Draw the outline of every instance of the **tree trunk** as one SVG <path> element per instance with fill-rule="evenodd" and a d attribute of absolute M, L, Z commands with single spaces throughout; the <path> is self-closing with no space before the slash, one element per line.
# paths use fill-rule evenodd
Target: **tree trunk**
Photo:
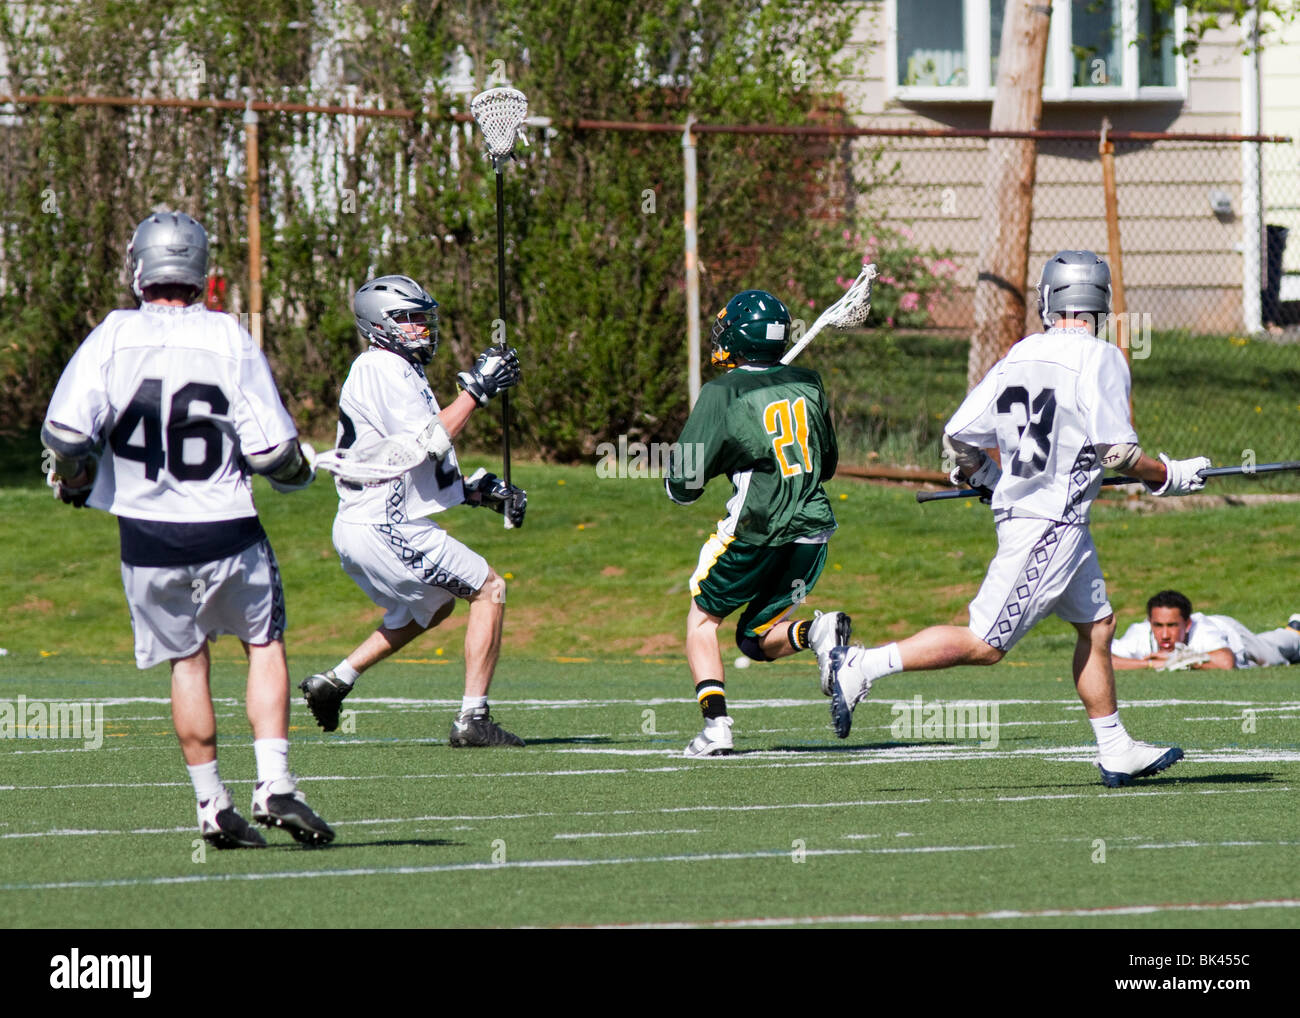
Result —
<path fill-rule="evenodd" d="M 1025 295 L 1036 164 L 1036 141 L 1028 139 L 991 139 L 989 143 L 975 302 L 975 322 L 968 362 L 968 387 L 973 387 L 1022 335 L 1026 314 Z M 1042 108 L 1042 83 L 1050 22 L 1050 1 L 1008 0 L 1005 11 L 995 95 L 990 124 L 992 130 L 1036 130 L 1040 124 Z"/>

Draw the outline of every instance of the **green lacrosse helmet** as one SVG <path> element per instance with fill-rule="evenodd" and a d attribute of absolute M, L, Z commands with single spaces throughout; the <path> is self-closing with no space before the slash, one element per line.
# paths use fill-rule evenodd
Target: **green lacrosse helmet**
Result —
<path fill-rule="evenodd" d="M 718 314 L 712 328 L 712 363 L 720 366 L 735 367 L 737 357 L 756 363 L 776 363 L 784 352 L 789 334 L 791 317 L 785 305 L 770 293 L 760 290 L 746 290 L 734 296 Z"/>

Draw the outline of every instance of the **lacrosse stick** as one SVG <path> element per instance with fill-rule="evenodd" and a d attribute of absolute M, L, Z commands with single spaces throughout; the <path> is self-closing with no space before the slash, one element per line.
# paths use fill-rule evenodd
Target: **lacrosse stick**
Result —
<path fill-rule="evenodd" d="M 418 435 L 391 437 L 357 446 L 331 449 L 316 455 L 315 469 L 330 472 L 344 482 L 369 486 L 381 484 L 400 477 L 431 457 L 441 459 L 451 450 L 451 441 L 436 415 Z"/>
<path fill-rule="evenodd" d="M 521 130 L 527 115 L 527 97 L 514 88 L 500 87 L 481 92 L 471 100 L 470 111 L 484 135 L 495 172 L 496 194 L 498 308 L 502 331 L 501 351 L 505 353 L 507 349 L 504 327 L 506 318 L 503 166 L 513 155 L 516 139 L 528 143 Z M 509 391 L 501 393 L 503 424 L 503 475 L 507 487 L 511 484 L 510 443 L 510 410 Z M 505 527 L 511 530 L 510 513 L 503 514 Z"/>
<path fill-rule="evenodd" d="M 827 326 L 839 329 L 860 325 L 866 320 L 870 310 L 871 286 L 878 273 L 875 263 L 864 263 L 861 273 L 841 298 L 826 309 L 803 336 L 781 359 L 781 364 L 790 364 L 821 330 Z"/>
<path fill-rule="evenodd" d="M 1169 672 L 1189 670 L 1207 663 L 1211 660 L 1209 653 L 1192 650 L 1179 643 L 1157 670 Z"/>
<path fill-rule="evenodd" d="M 1199 472 L 1200 476 L 1207 479 L 1215 477 L 1259 474 L 1292 471 L 1300 471 L 1300 461 L 1281 461 L 1250 466 L 1220 467 L 1210 467 Z M 975 489 L 965 489 L 916 492 L 916 500 L 920 503 L 978 497 L 985 493 Z M 1122 476 L 1112 476 L 1102 479 L 1101 486 L 1116 486 L 1142 483 L 1139 479 Z"/>

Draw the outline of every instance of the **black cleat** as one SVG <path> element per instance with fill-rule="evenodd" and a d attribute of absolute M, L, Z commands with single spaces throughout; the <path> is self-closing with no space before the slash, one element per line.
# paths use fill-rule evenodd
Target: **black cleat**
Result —
<path fill-rule="evenodd" d="M 472 747 L 524 747 L 525 743 L 521 738 L 505 730 L 495 723 L 488 712 L 485 710 L 478 714 L 461 714 L 456 718 L 451 727 L 449 742 L 453 748 Z"/>
<path fill-rule="evenodd" d="M 298 842 L 311 846 L 327 845 L 334 840 L 335 834 L 328 824 L 309 807 L 302 793 L 295 788 L 287 793 L 272 794 L 270 781 L 257 784 L 254 792 L 252 809 L 254 820 L 266 827 L 278 827 L 286 831 Z"/>
<path fill-rule="evenodd" d="M 235 810 L 228 792 L 223 789 L 220 796 L 198 803 L 198 817 L 201 837 L 209 844 L 219 849 L 249 848 L 266 847 L 266 842 L 262 835 Z"/>
<path fill-rule="evenodd" d="M 326 733 L 338 729 L 341 702 L 353 688 L 339 680 L 334 671 L 330 670 L 325 672 L 312 675 L 302 681 L 299 687 L 316 722 Z"/>

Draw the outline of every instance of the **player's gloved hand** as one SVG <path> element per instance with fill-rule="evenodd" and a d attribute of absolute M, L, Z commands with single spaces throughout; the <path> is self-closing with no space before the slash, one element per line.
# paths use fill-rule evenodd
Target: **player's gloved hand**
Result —
<path fill-rule="evenodd" d="M 516 349 L 503 350 L 499 347 L 492 347 L 479 356 L 473 368 L 459 373 L 457 377 L 457 385 L 472 396 L 480 408 L 485 407 L 491 399 L 499 393 L 518 384 L 522 375 Z"/>
<path fill-rule="evenodd" d="M 295 467 L 286 467 L 284 471 L 266 476 L 273 489 L 279 492 L 292 492 L 302 490 L 309 486 L 315 479 L 316 450 L 309 443 L 299 442 L 300 459 Z"/>
<path fill-rule="evenodd" d="M 84 507 L 93 488 L 97 469 L 97 461 L 92 457 L 84 461 L 82 474 L 84 482 L 75 486 L 55 472 L 55 467 L 51 466 L 46 476 L 47 484 L 52 488 L 54 497 L 77 508 Z"/>
<path fill-rule="evenodd" d="M 985 455 L 981 464 L 968 478 L 963 475 L 960 467 L 954 467 L 949 476 L 951 483 L 958 487 L 968 484 L 980 492 L 980 502 L 990 505 L 993 491 L 1001 477 L 1001 471 L 996 461 Z"/>
<path fill-rule="evenodd" d="M 466 505 L 489 508 L 505 517 L 510 527 L 519 527 L 523 524 L 527 502 L 526 492 L 522 489 L 508 484 L 496 476 L 481 468 L 464 480 Z"/>
<path fill-rule="evenodd" d="M 1183 460 L 1172 460 L 1162 452 L 1159 457 L 1166 469 L 1166 479 L 1163 485 L 1154 489 L 1150 483 L 1144 482 L 1149 492 L 1157 496 L 1183 495 L 1201 490 L 1205 485 L 1205 479 L 1200 472 L 1211 467 L 1212 463 L 1208 457 L 1196 457 Z"/>

